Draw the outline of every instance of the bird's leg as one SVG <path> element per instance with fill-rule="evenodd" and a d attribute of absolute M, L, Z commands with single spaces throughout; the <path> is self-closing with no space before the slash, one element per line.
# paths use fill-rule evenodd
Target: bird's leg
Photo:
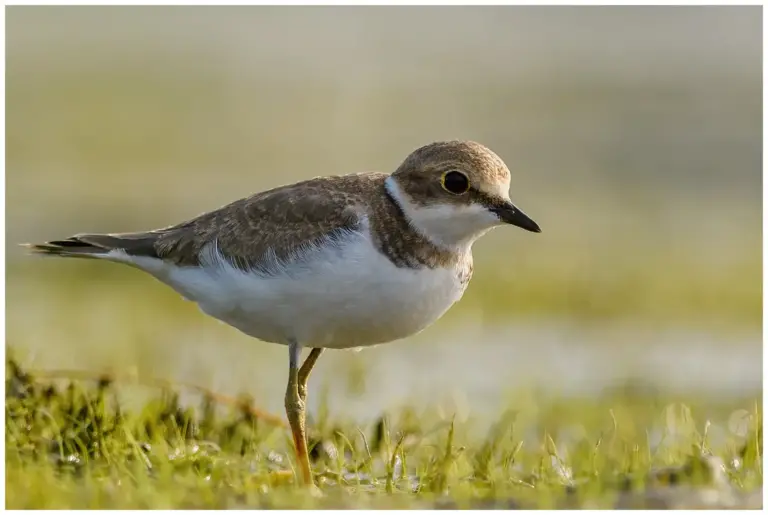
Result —
<path fill-rule="evenodd" d="M 301 367 L 298 374 L 298 393 L 301 400 L 306 404 L 308 379 L 311 372 L 318 359 L 325 349 L 322 348 L 313 348 Z"/>
<path fill-rule="evenodd" d="M 295 446 L 297 462 L 301 472 L 303 484 L 307 486 L 314 485 L 309 462 L 305 428 L 305 404 L 299 394 L 299 371 L 298 364 L 301 351 L 301 347 L 295 342 L 289 344 L 289 376 L 285 398 L 285 405 L 287 417 L 291 428 Z"/>

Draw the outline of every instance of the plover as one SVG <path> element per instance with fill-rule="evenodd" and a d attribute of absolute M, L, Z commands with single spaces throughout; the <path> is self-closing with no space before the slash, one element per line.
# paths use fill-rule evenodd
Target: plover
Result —
<path fill-rule="evenodd" d="M 510 172 L 501 158 L 481 144 L 467 140 L 431 143 L 412 152 L 392 174 L 371 172 L 311 179 L 261 192 L 170 227 L 143 232 L 111 234 L 82 234 L 29 247 L 36 252 L 60 256 L 103 259 L 129 265 L 147 272 L 199 306 L 202 311 L 260 340 L 288 345 L 289 369 L 285 406 L 292 433 L 302 482 L 312 485 L 305 430 L 305 411 L 308 376 L 324 349 L 356 348 L 398 340 L 419 332 L 440 318 L 463 294 L 473 273 L 472 243 L 495 226 L 511 224 L 532 232 L 540 232 L 539 226 L 512 203 L 509 198 Z M 312 348 L 302 366 L 298 366 L 302 348 Z"/>

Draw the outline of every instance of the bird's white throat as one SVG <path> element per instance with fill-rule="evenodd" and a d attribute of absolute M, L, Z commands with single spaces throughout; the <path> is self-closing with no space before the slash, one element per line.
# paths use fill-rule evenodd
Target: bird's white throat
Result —
<path fill-rule="evenodd" d="M 426 206 L 416 204 L 402 190 L 393 176 L 386 178 L 385 185 L 387 191 L 394 200 L 398 204 L 413 227 L 432 242 L 444 248 L 459 250 L 467 250 L 475 240 L 491 229 L 502 224 L 498 217 L 484 206 L 477 204 L 472 204 L 464 206 L 442 203 Z"/>

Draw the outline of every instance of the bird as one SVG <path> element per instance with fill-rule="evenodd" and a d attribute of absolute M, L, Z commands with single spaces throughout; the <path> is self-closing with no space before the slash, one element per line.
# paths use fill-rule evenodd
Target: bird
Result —
<path fill-rule="evenodd" d="M 40 244 L 24 244 L 35 253 L 66 257 L 98 259 L 125 264 L 144 271 L 196 304 L 203 312 L 256 339 L 288 346 L 288 379 L 284 401 L 298 465 L 297 482 L 315 488 L 308 455 L 306 429 L 306 406 L 309 375 L 325 349 L 361 348 L 399 340 L 420 332 L 437 320 L 462 297 L 473 274 L 472 243 L 493 228 L 509 224 L 537 234 L 542 229 L 512 202 L 509 195 L 511 175 L 506 163 L 488 147 L 474 141 L 454 140 L 429 143 L 411 152 L 392 173 L 367 172 L 317 177 L 259 192 L 178 224 L 144 232 L 81 234 Z M 300 360 L 304 348 L 311 349 L 301 365 Z"/>

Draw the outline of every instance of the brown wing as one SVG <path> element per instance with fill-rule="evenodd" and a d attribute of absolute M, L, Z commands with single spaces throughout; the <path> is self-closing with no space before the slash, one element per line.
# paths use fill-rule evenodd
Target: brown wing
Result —
<path fill-rule="evenodd" d="M 263 269 L 267 256 L 286 262 L 297 258 L 306 249 L 319 242 L 337 239 L 346 233 L 360 229 L 364 212 L 362 201 L 366 192 L 383 184 L 383 177 L 377 174 L 318 178 L 256 194 L 195 218 L 187 222 L 153 232 L 157 237 L 153 246 L 157 256 L 182 266 L 200 265 L 200 253 L 207 246 L 215 241 L 218 251 L 235 266 L 243 270 Z"/>
<path fill-rule="evenodd" d="M 183 266 L 200 266 L 201 252 L 215 242 L 218 251 L 233 265 L 244 270 L 259 270 L 269 273 L 268 265 L 273 265 L 276 259 L 284 263 L 301 258 L 303 251 L 321 242 L 328 243 L 360 228 L 367 205 L 366 201 L 383 189 L 385 174 L 367 173 L 335 177 L 318 178 L 262 192 L 240 200 L 177 225 L 146 232 L 108 234 L 79 234 L 66 239 L 28 246 L 32 251 L 44 254 L 77 257 L 103 257 L 113 249 L 121 249 L 129 255 L 155 257 Z"/>

